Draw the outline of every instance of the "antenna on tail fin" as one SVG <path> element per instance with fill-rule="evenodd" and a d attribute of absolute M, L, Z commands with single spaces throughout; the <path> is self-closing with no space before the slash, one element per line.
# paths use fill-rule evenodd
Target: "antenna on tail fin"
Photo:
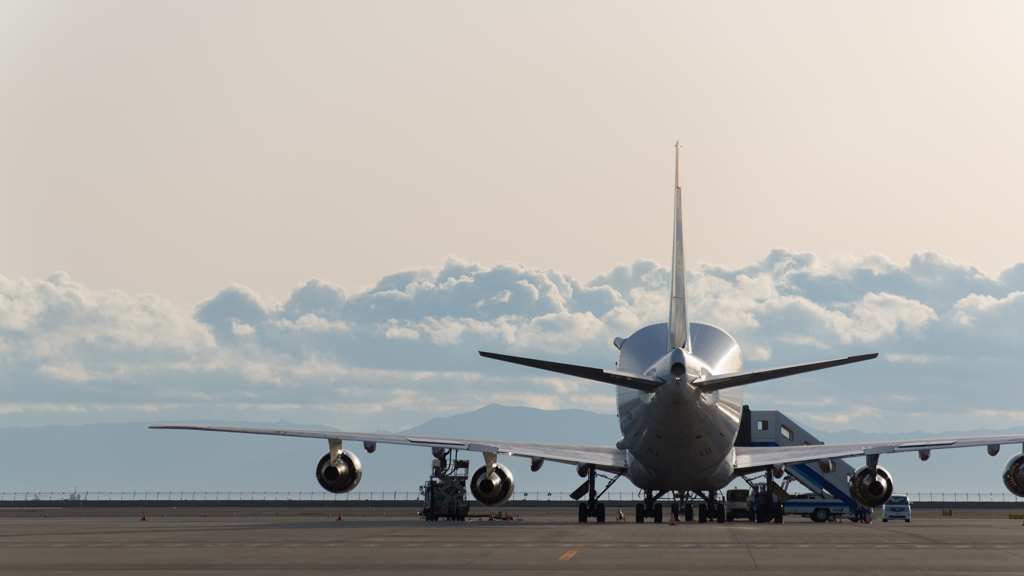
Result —
<path fill-rule="evenodd" d="M 680 165 L 680 144 L 677 140 L 676 147 L 676 171 L 674 201 L 673 248 L 671 268 L 671 282 L 670 305 L 668 328 L 668 350 L 683 348 L 691 352 L 690 332 L 686 309 L 685 276 L 685 265 L 683 243 L 683 228 Z"/>

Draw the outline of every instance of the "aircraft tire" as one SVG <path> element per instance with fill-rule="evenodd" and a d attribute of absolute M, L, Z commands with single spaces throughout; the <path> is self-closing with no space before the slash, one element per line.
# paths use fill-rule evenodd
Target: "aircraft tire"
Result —
<path fill-rule="evenodd" d="M 660 503 L 656 503 L 654 507 L 654 523 L 662 523 L 663 517 L 663 508 Z"/>
<path fill-rule="evenodd" d="M 701 503 L 698 508 L 698 523 L 707 523 L 707 508 L 706 504 Z"/>
<path fill-rule="evenodd" d="M 596 521 L 599 523 L 605 523 L 605 507 L 604 503 L 598 503 L 596 507 Z"/>
<path fill-rule="evenodd" d="M 685 521 L 689 522 L 693 522 L 693 507 L 692 503 L 687 502 L 684 507 L 684 515 Z"/>
<path fill-rule="evenodd" d="M 579 503 L 579 523 L 586 523 L 587 521 L 588 513 L 587 504 L 583 503 Z"/>
<path fill-rule="evenodd" d="M 643 503 L 638 503 L 636 506 L 636 523 L 643 523 L 645 516 L 645 509 Z"/>
<path fill-rule="evenodd" d="M 672 517 L 678 519 L 680 510 L 679 509 L 679 504 L 675 502 L 671 505 L 671 511 Z"/>
<path fill-rule="evenodd" d="M 726 523 L 726 509 L 724 503 L 719 503 L 717 509 L 717 519 L 718 523 Z"/>

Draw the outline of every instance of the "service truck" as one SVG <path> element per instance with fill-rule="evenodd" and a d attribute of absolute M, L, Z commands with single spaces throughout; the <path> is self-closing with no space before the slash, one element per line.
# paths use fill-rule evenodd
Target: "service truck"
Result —
<path fill-rule="evenodd" d="M 747 518 L 752 521 L 755 520 L 755 514 L 752 495 L 750 489 L 732 489 L 726 491 L 726 516 L 727 520 L 731 521 L 737 518 Z"/>
<path fill-rule="evenodd" d="M 828 499 L 812 494 L 801 494 L 784 501 L 784 514 L 789 515 L 798 515 L 809 518 L 815 522 L 833 521 L 846 517 L 852 518 L 856 517 L 856 508 L 838 499 Z"/>

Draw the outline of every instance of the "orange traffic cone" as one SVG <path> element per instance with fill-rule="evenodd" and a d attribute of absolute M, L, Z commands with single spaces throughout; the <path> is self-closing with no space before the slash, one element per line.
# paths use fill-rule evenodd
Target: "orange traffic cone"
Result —
<path fill-rule="evenodd" d="M 489 521 L 493 521 L 494 519 L 494 517 L 493 510 L 490 511 Z"/>
<path fill-rule="evenodd" d="M 338 517 L 337 517 L 336 521 L 341 521 L 343 520 L 341 510 L 339 509 Z"/>
<path fill-rule="evenodd" d="M 676 524 L 676 514 L 672 513 L 670 515 L 670 525 L 675 526 Z"/>
<path fill-rule="evenodd" d="M 147 521 L 146 512 L 145 514 L 145 509 L 143 509 L 143 513 L 141 519 L 139 520 L 143 521 Z"/>

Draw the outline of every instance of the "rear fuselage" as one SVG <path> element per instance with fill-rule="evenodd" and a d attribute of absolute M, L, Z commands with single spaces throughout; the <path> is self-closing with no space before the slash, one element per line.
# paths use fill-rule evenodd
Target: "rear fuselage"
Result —
<path fill-rule="evenodd" d="M 650 393 L 617 386 L 618 416 L 623 437 L 618 446 L 628 449 L 628 477 L 639 488 L 657 490 L 715 490 L 726 486 L 733 478 L 733 447 L 738 433 L 742 408 L 741 387 L 730 388 L 705 394 L 689 383 L 702 376 L 734 373 L 742 368 L 742 358 L 738 344 L 726 332 L 708 324 L 690 323 L 691 351 L 679 348 L 667 352 L 668 326 L 663 323 L 641 328 L 621 344 L 617 369 L 622 372 L 659 378 L 666 383 Z"/>

